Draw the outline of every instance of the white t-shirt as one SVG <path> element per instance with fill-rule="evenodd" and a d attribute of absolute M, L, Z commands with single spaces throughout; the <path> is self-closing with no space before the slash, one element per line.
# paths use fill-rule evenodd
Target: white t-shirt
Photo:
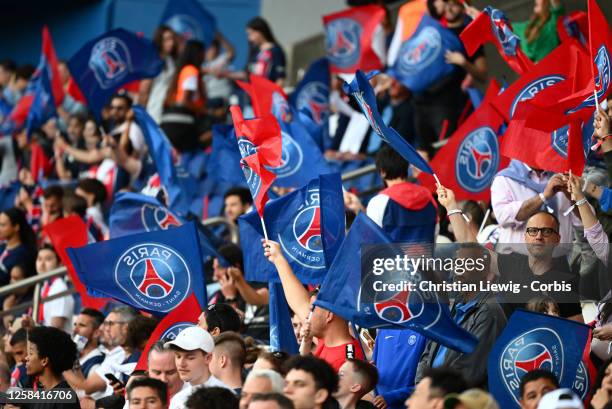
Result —
<path fill-rule="evenodd" d="M 141 154 L 145 151 L 146 145 L 142 131 L 138 124 L 132 122 L 130 127 L 129 134 L 129 139 L 132 145 L 133 149 L 137 152 Z M 113 130 L 112 134 L 121 136 L 127 125 L 127 122 L 124 123 L 114 130 Z"/>
<path fill-rule="evenodd" d="M 146 109 L 153 119 L 159 124 L 163 113 L 164 103 L 166 99 L 168 90 L 174 77 L 176 66 L 172 57 L 167 57 L 165 60 L 165 64 L 164 68 L 157 77 L 154 78 L 152 82 Z"/>
<path fill-rule="evenodd" d="M 45 326 L 51 326 L 52 318 L 57 317 L 61 317 L 66 318 L 63 330 L 70 334 L 72 330 L 72 323 L 74 311 L 74 300 L 71 294 L 45 303 L 43 305 L 43 317 Z M 55 278 L 51 284 L 48 293 L 42 295 L 48 297 L 67 291 L 69 289 L 63 278 Z"/>
<path fill-rule="evenodd" d="M 121 374 L 120 368 L 123 361 L 125 360 L 126 356 L 125 350 L 122 347 L 118 346 L 111 350 L 107 352 L 104 360 L 95 370 L 95 374 L 99 376 L 106 384 L 106 390 L 102 392 L 102 396 L 107 396 L 113 394 L 113 389 L 110 385 L 110 383 L 104 375 L 108 373 L 112 373 L 115 377 L 120 378 Z"/>
<path fill-rule="evenodd" d="M 235 393 L 231 388 L 226 385 L 217 378 L 211 375 L 207 381 L 203 384 L 194 386 L 188 383 L 185 383 L 182 390 L 175 394 L 172 398 L 169 405 L 169 409 L 185 409 L 185 403 L 189 397 L 197 388 L 202 387 L 220 387 L 228 389 L 234 393 Z"/>
<path fill-rule="evenodd" d="M 87 361 L 97 356 L 104 355 L 100 347 L 94 349 L 84 356 L 79 358 L 80 365 L 82 365 Z M 105 392 L 95 392 L 87 396 L 91 397 L 94 401 L 95 400 L 99 399 L 105 396 Z M 89 371 L 88 375 L 94 373 L 101 365 L 104 361 L 100 364 L 92 365 Z"/>

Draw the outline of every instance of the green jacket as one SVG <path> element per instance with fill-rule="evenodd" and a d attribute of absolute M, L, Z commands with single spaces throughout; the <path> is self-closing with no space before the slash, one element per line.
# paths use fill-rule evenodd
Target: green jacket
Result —
<path fill-rule="evenodd" d="M 529 21 L 513 23 L 513 29 L 515 34 L 520 38 L 522 51 L 533 61 L 536 62 L 541 60 L 555 48 L 559 45 L 560 42 L 557 31 L 557 22 L 558 18 L 564 15 L 565 11 L 563 6 L 551 7 L 551 15 L 540 32 L 540 34 L 533 42 L 529 43 L 527 40 L 525 32 L 529 24 Z"/>

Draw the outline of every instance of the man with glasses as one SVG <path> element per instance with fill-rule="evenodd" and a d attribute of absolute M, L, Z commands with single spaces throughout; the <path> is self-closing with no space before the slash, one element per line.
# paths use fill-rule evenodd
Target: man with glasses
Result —
<path fill-rule="evenodd" d="M 108 372 L 119 378 L 122 374 L 117 370 L 126 358 L 126 350 L 122 347 L 126 344 L 128 323 L 136 317 L 137 313 L 134 309 L 124 306 L 114 308 L 107 316 L 102 326 L 103 336 L 106 344 L 105 357 L 104 361 L 92 372 L 85 378 L 81 372 L 67 371 L 64 375 L 66 378 L 75 388 L 84 390 L 86 394 L 90 395 L 96 392 L 101 392 L 104 396 L 112 394 L 113 390 L 105 376 Z"/>
<path fill-rule="evenodd" d="M 572 272 L 565 256 L 556 256 L 555 251 L 560 242 L 560 222 L 554 214 L 544 211 L 540 211 L 531 216 L 527 221 L 524 236 L 524 247 L 529 255 L 525 256 L 517 251 L 510 254 L 499 254 L 498 259 L 498 264 L 501 282 L 509 282 L 520 283 L 527 286 L 527 290 L 523 287 L 520 296 L 515 298 L 507 295 L 506 300 L 512 303 L 504 305 L 507 313 L 511 313 L 515 309 L 523 306 L 533 296 L 546 294 L 553 298 L 559 307 L 561 317 L 583 321 L 582 312 L 579 296 L 579 285 L 580 277 L 578 273 Z"/>

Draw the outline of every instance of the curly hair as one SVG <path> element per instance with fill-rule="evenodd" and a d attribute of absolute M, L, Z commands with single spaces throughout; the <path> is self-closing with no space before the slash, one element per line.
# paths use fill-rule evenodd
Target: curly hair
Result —
<path fill-rule="evenodd" d="M 36 327 L 28 332 L 29 342 L 36 345 L 39 357 L 49 359 L 49 367 L 54 374 L 59 375 L 63 372 L 72 368 L 74 363 L 77 358 L 77 349 L 75 344 L 67 333 L 54 327 L 48 327 L 43 326 Z"/>

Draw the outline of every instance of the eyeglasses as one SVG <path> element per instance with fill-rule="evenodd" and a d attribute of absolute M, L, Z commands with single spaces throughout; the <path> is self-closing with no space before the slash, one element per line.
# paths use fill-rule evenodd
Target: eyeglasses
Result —
<path fill-rule="evenodd" d="M 532 227 L 527 227 L 526 232 L 529 236 L 533 237 L 537 237 L 539 232 L 541 232 L 543 237 L 548 238 L 546 237 L 550 237 L 553 233 L 558 234 L 558 231 L 552 228 L 546 227 L 542 228 Z"/>
<path fill-rule="evenodd" d="M 111 327 L 116 324 L 124 324 L 127 322 L 123 321 L 104 321 L 103 326 L 106 327 Z"/>
<path fill-rule="evenodd" d="M 111 105 L 110 108 L 110 110 L 125 110 L 128 108 L 122 105 L 120 106 L 115 106 Z"/>

